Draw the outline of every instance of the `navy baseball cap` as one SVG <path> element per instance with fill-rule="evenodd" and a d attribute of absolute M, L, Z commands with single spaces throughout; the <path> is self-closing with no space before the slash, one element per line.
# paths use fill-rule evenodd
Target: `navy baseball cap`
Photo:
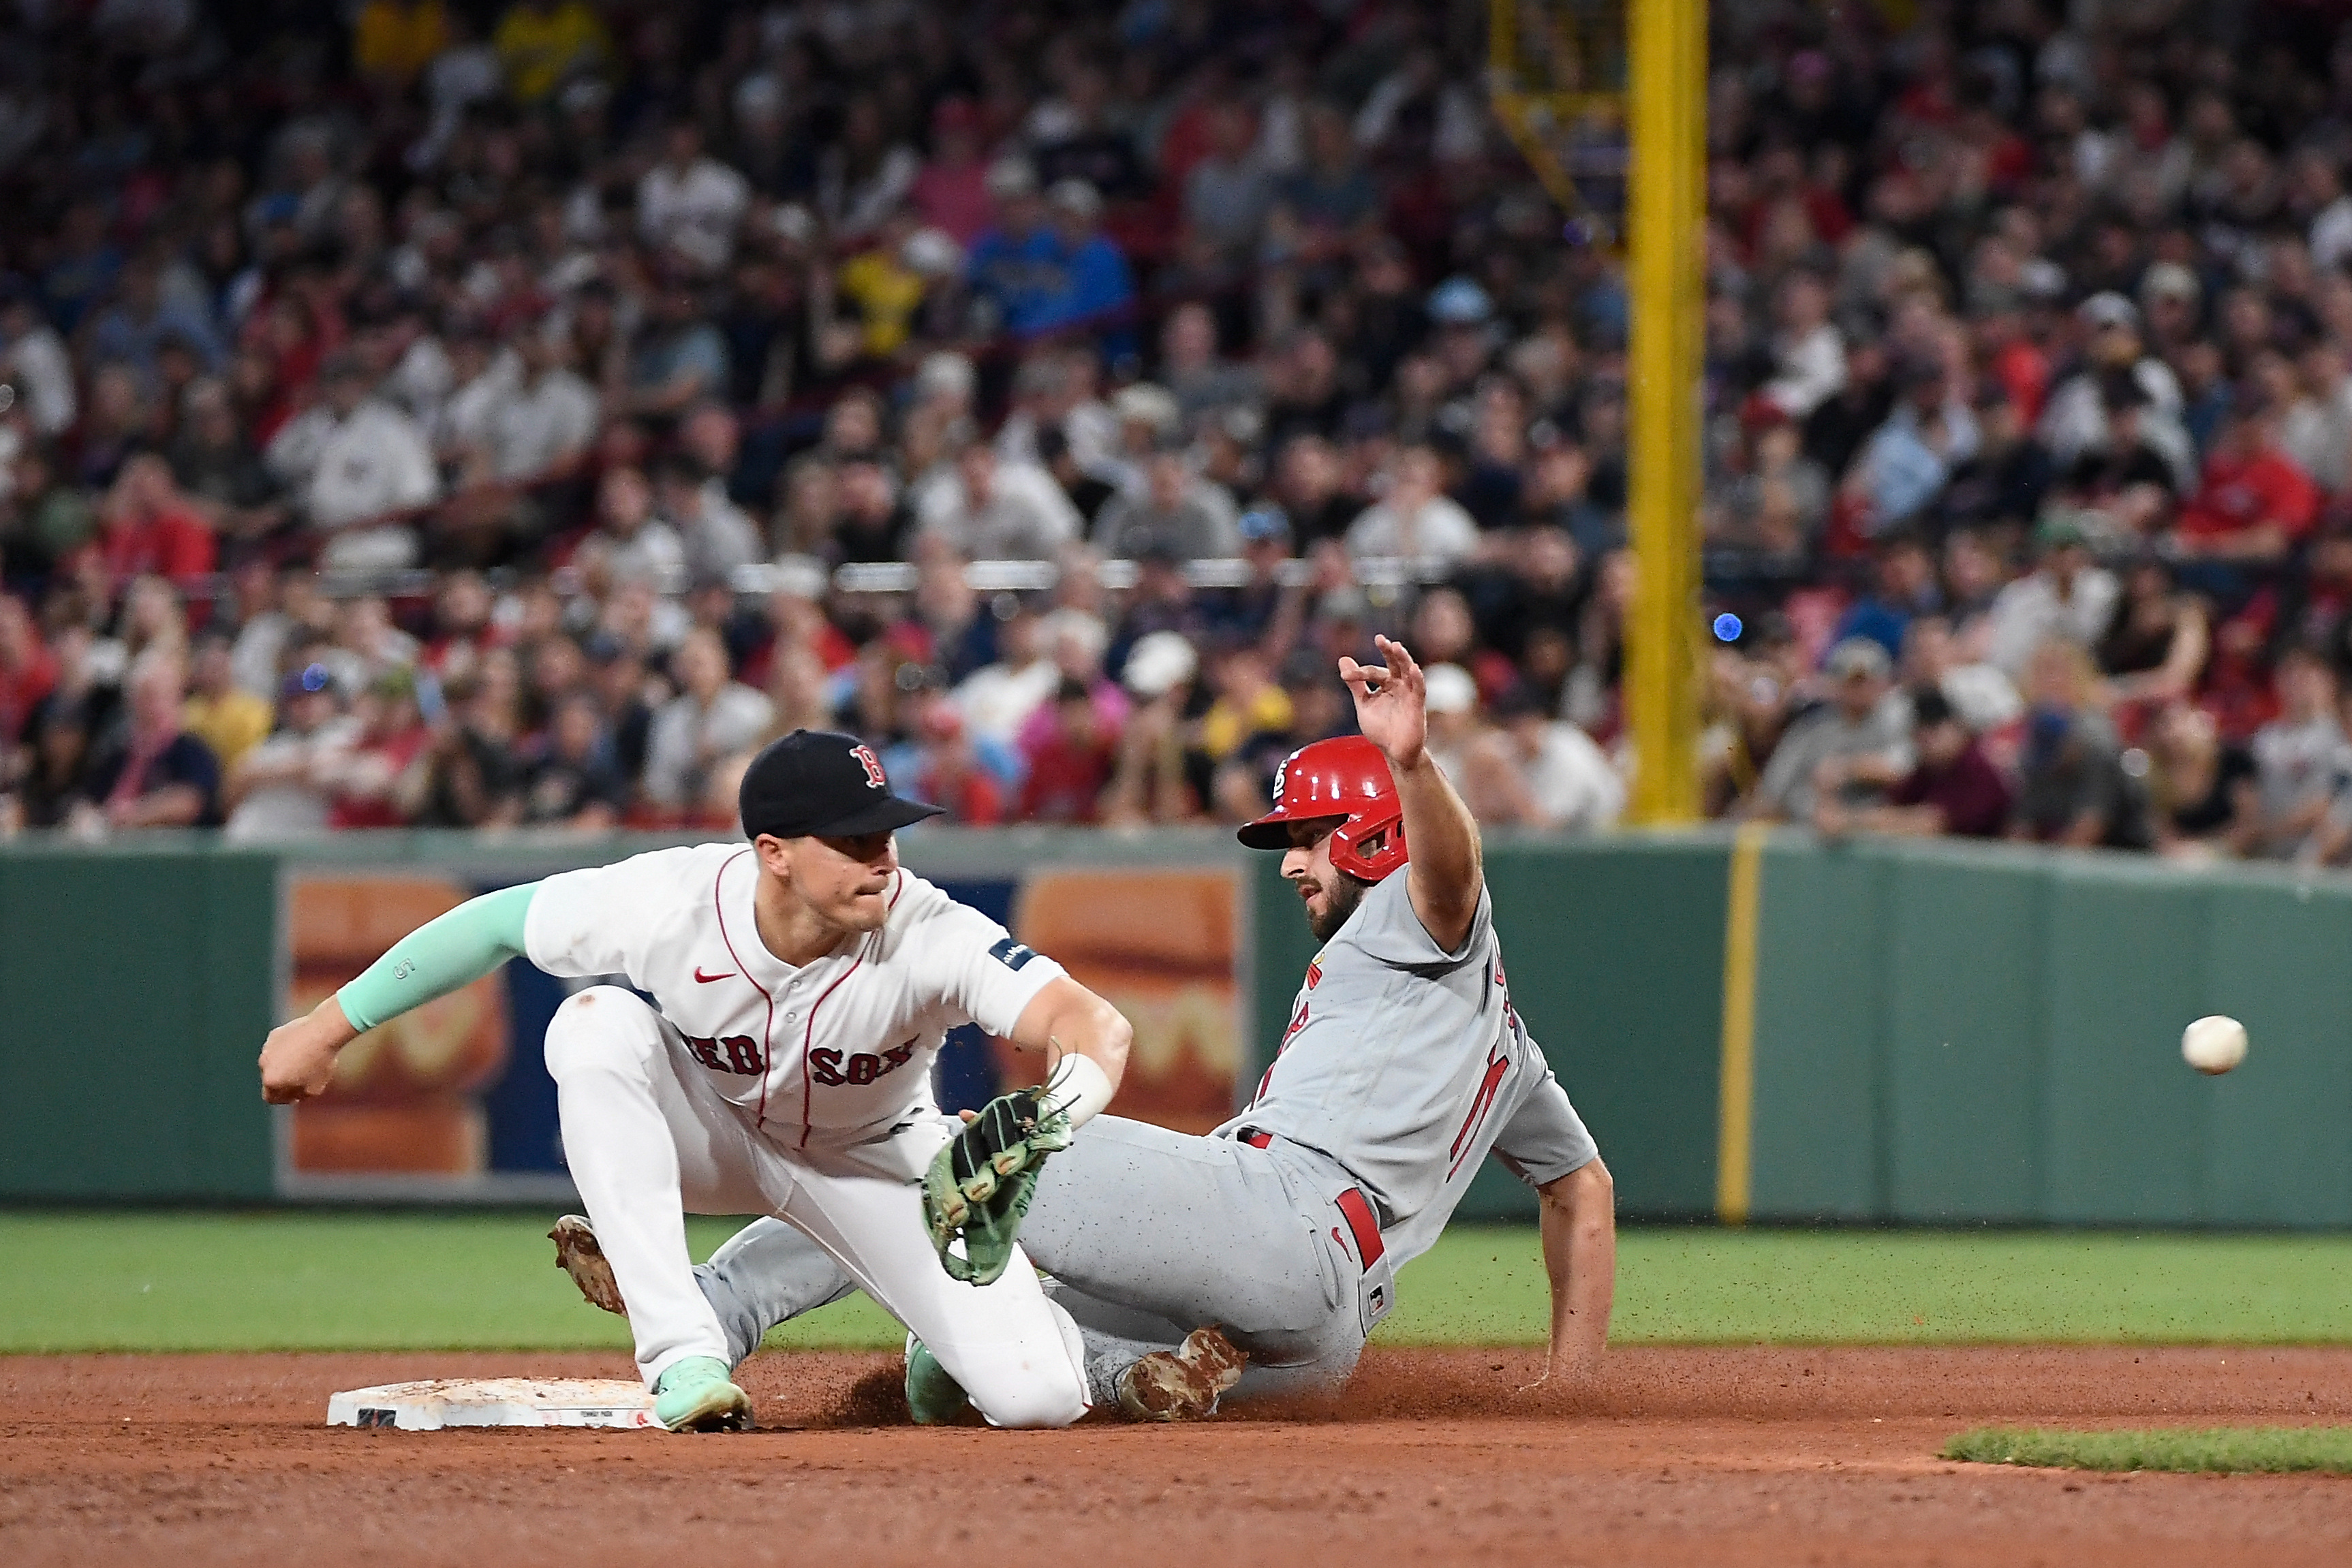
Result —
<path fill-rule="evenodd" d="M 898 797 L 891 789 L 877 753 L 852 735 L 801 729 L 771 743 L 756 756 L 745 772 L 739 792 L 739 809 L 746 838 L 853 837 L 898 829 L 941 813 L 943 808 Z"/>

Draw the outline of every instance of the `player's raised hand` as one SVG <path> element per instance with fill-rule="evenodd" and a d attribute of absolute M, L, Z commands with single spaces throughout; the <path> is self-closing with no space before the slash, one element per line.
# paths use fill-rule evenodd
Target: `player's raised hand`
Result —
<path fill-rule="evenodd" d="M 310 1013 L 275 1028 L 267 1038 L 258 1060 L 264 1100 L 271 1103 L 293 1103 L 323 1092 L 331 1081 L 339 1050 L 356 1035 L 335 998 L 331 996 Z"/>
<path fill-rule="evenodd" d="M 1339 674 L 1352 694 L 1360 731 L 1385 753 L 1393 766 L 1402 768 L 1413 767 L 1422 756 L 1426 737 L 1426 691 L 1424 673 L 1402 643 L 1380 635 L 1374 642 L 1386 664 L 1362 664 L 1345 655 L 1339 662 Z"/>

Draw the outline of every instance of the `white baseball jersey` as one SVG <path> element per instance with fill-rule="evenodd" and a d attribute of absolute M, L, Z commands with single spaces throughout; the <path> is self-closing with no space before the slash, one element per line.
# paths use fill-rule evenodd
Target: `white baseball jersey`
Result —
<path fill-rule="evenodd" d="M 996 1036 L 1010 1035 L 1027 1003 L 1064 969 L 1014 940 L 995 922 L 902 869 L 896 875 L 883 927 L 847 938 L 829 956 L 796 969 L 763 946 L 753 918 L 759 860 L 748 846 L 719 843 L 650 852 L 605 867 L 559 873 L 541 883 L 526 917 L 527 956 L 559 977 L 625 976 L 683 1037 L 680 1046 L 722 1095 L 784 1150 L 822 1151 L 879 1142 L 931 1104 L 930 1069 L 945 1032 L 971 1020 Z"/>

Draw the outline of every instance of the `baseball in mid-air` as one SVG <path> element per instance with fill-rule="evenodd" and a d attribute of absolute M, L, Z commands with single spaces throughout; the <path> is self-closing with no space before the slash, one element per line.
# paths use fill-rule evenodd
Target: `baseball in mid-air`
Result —
<path fill-rule="evenodd" d="M 2199 1018 L 2185 1029 L 2180 1048 L 2185 1061 L 2200 1071 L 2210 1075 L 2225 1074 L 2242 1061 L 2248 1051 L 2248 1038 L 2244 1026 L 2236 1019 L 2221 1014 Z"/>

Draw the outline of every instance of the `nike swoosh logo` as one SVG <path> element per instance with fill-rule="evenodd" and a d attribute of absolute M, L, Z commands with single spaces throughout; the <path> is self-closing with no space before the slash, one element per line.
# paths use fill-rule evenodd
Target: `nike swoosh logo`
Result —
<path fill-rule="evenodd" d="M 719 974 L 704 974 L 698 966 L 695 970 L 693 977 L 698 983 L 706 984 L 734 977 L 735 971 L 726 972 Z"/>

